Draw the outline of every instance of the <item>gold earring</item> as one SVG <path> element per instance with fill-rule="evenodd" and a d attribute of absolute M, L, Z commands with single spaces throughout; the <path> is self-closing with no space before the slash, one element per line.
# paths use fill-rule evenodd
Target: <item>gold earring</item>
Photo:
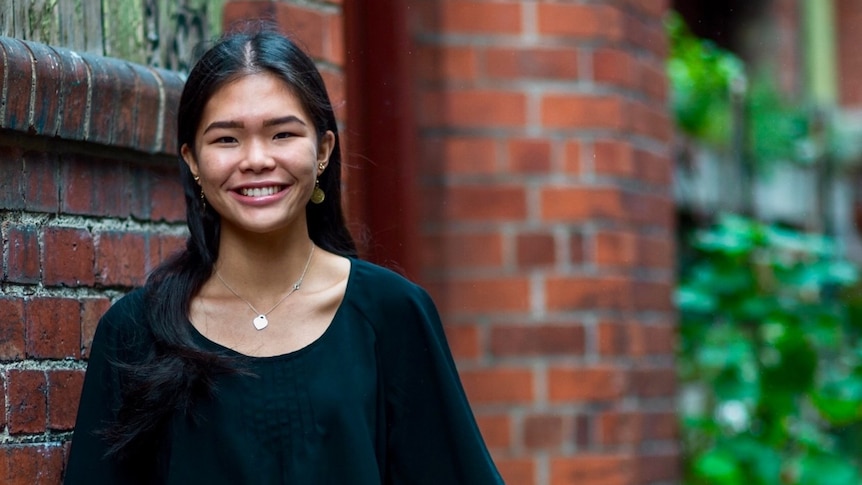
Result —
<path fill-rule="evenodd" d="M 313 190 L 311 198 L 311 202 L 315 204 L 321 204 L 325 199 L 325 192 L 320 188 L 319 183 L 319 179 L 316 179 L 315 186 Z"/>
<path fill-rule="evenodd" d="M 200 177 L 196 175 L 193 175 L 193 177 L 194 181 L 200 185 Z"/>

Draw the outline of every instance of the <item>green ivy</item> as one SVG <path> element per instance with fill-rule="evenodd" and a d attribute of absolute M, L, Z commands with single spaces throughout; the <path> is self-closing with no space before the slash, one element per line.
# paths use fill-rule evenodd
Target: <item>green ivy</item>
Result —
<path fill-rule="evenodd" d="M 840 257 L 833 242 L 825 238 L 726 214 L 712 227 L 691 234 L 690 246 L 694 252 L 691 262 L 683 266 L 676 297 L 680 313 L 679 374 L 683 391 L 681 413 L 686 483 L 725 485 L 845 485 L 862 483 L 862 293 L 857 287 L 857 267 Z"/>

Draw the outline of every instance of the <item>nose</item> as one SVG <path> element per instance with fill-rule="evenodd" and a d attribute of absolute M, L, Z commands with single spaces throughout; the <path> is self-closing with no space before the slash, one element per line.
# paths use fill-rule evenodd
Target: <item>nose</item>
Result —
<path fill-rule="evenodd" d="M 243 160 L 240 166 L 241 170 L 257 173 L 273 169 L 275 166 L 275 161 L 267 149 L 265 143 L 255 139 L 250 139 L 246 144 Z"/>

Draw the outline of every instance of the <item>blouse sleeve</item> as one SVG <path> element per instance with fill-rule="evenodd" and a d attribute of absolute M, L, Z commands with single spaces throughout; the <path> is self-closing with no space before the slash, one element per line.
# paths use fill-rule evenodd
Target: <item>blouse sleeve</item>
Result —
<path fill-rule="evenodd" d="M 76 485 L 81 484 L 94 485 L 124 483 L 114 461 L 106 456 L 109 445 L 100 433 L 115 419 L 120 400 L 120 381 L 117 368 L 114 364 L 124 358 L 121 345 L 128 342 L 128 338 L 122 336 L 130 330 L 134 320 L 131 316 L 134 312 L 130 305 L 132 298 L 127 296 L 111 308 L 100 320 L 93 339 L 73 434 L 70 453 L 64 477 L 64 485 Z"/>
<path fill-rule="evenodd" d="M 483 440 L 462 387 L 435 305 L 425 291 L 418 287 L 413 287 L 412 295 L 407 301 L 400 318 L 393 316 L 387 324 L 383 353 L 390 357 L 384 365 L 388 436 L 387 455 L 387 483 L 392 485 L 411 484 L 460 484 L 479 485 L 503 483 Z"/>

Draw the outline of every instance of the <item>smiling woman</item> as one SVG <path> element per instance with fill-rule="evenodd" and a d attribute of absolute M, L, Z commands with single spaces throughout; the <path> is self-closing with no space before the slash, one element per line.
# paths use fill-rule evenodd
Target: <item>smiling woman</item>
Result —
<path fill-rule="evenodd" d="M 178 138 L 190 236 L 185 250 L 153 272 L 144 287 L 119 300 L 102 318 L 94 338 L 66 476 L 67 484 L 165 483 L 440 484 L 494 484 L 502 482 L 482 440 L 462 388 L 434 305 L 424 290 L 396 274 L 358 259 L 341 211 L 339 138 L 334 114 L 321 78 L 310 58 L 279 33 L 265 30 L 229 35 L 204 54 L 189 75 L 179 106 Z"/>

